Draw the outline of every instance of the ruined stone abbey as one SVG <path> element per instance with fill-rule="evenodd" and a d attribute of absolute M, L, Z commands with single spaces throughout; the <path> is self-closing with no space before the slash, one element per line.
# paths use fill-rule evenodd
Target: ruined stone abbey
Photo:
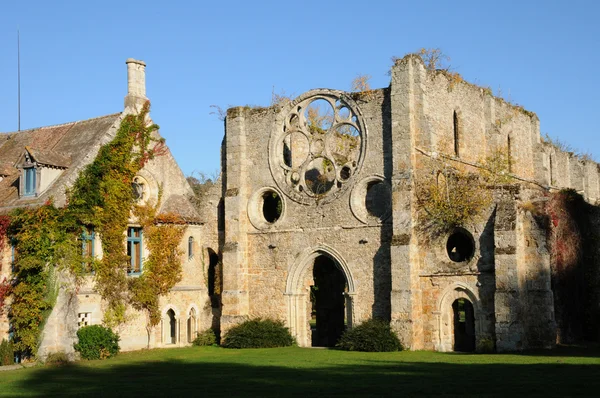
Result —
<path fill-rule="evenodd" d="M 221 179 L 197 199 L 170 154 L 149 162 L 132 183 L 140 198 L 157 197 L 160 185 L 164 191 L 161 210 L 176 212 L 186 220 L 187 229 L 181 243 L 182 280 L 160 301 L 162 320 L 149 334 L 150 347 L 187 346 L 198 331 L 212 327 L 224 332 L 233 325 L 255 317 L 282 319 L 302 346 L 334 346 L 343 331 L 373 317 L 388 320 L 406 348 L 440 351 L 513 350 L 548 348 L 568 339 L 597 339 L 600 308 L 600 245 L 594 243 L 600 234 L 600 165 L 564 151 L 541 139 L 537 115 L 491 95 L 490 91 L 462 81 L 443 71 L 429 70 L 417 55 L 407 55 L 392 66 L 390 87 L 354 93 L 319 88 L 267 108 L 240 107 L 228 109 L 221 155 Z M 59 205 L 76 174 L 95 157 L 101 145 L 111 140 L 124 114 L 136 112 L 145 99 L 145 64 L 129 59 L 129 87 L 125 112 L 91 120 L 9 134 L 0 148 L 4 182 L 0 181 L 3 209 L 40 204 L 52 194 Z M 71 351 L 78 326 L 103 322 L 103 302 L 95 288 L 93 274 L 79 291 L 62 288 L 45 328 L 39 352 Z M 429 234 L 424 226 L 434 211 L 423 204 L 423 181 L 433 180 L 449 197 L 457 177 L 441 170 L 462 170 L 464 175 L 499 174 L 503 179 L 480 186 L 489 196 L 471 216 Z M 568 266 L 554 250 L 556 219 L 541 214 L 554 193 L 569 188 L 583 197 L 585 228 L 580 231 L 583 244 L 568 282 L 557 279 Z M 127 321 L 117 328 L 123 350 L 144 348 L 148 342 L 143 316 L 129 307 Z M 145 254 L 141 228 L 131 219 L 132 235 L 124 231 L 124 244 L 131 245 L 130 257 L 140 256 L 138 272 L 142 272 Z M 580 291 L 581 314 L 574 316 L 567 302 L 575 297 L 564 292 Z M 500 156 L 507 161 L 505 170 L 490 170 L 484 160 Z M 10 277 L 10 247 L 5 248 L 0 275 Z M 10 320 L 5 313 L 0 322 L 0 338 L 8 336 Z M 99 235 L 93 243 L 95 256 L 103 255 Z M 33 164 L 37 178 L 27 177 Z"/>

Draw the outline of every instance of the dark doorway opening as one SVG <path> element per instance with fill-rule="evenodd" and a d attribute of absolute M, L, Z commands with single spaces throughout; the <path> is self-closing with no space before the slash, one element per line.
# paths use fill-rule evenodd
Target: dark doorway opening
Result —
<path fill-rule="evenodd" d="M 210 299 L 212 316 L 211 327 L 215 334 L 218 342 L 220 341 L 220 329 L 221 307 L 221 297 L 223 285 L 222 268 L 222 263 L 220 260 L 219 255 L 209 248 L 207 250 L 209 257 L 208 275 L 207 288 Z"/>
<path fill-rule="evenodd" d="M 468 299 L 456 299 L 452 305 L 454 316 L 454 351 L 463 352 L 471 352 L 475 351 L 475 328 L 474 309 L 472 304 Z"/>
<path fill-rule="evenodd" d="M 167 315 L 169 319 L 169 338 L 167 342 L 169 344 L 175 344 L 176 342 L 176 320 L 174 311 L 170 308 L 167 312 Z"/>
<path fill-rule="evenodd" d="M 314 284 L 311 288 L 311 301 L 312 307 L 311 320 L 312 346 L 317 347 L 334 347 L 345 329 L 345 300 L 346 280 L 344 274 L 336 264 L 334 260 L 326 256 L 320 256 L 315 259 L 313 270 L 313 276 Z"/>

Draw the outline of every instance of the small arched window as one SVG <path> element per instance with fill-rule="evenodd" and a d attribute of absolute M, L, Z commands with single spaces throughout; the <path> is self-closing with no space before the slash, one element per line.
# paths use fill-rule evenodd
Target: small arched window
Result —
<path fill-rule="evenodd" d="M 194 254 L 193 250 L 193 246 L 194 240 L 193 236 L 190 236 L 188 240 L 188 259 L 192 259 Z"/>

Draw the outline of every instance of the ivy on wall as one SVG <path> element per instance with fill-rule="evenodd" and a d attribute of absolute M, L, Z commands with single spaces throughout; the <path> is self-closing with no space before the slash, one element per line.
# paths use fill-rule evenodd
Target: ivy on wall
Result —
<path fill-rule="evenodd" d="M 458 163 L 451 165 L 442 158 L 424 160 L 422 171 L 415 177 L 415 189 L 419 219 L 419 228 L 426 236 L 435 237 L 443 234 L 457 227 L 465 226 L 469 222 L 476 221 L 493 202 L 493 189 L 512 182 L 512 177 L 509 171 L 511 160 L 507 152 L 502 150 L 496 150 L 476 165 L 467 167 Z"/>
<path fill-rule="evenodd" d="M 565 189 L 551 194 L 546 207 L 546 213 L 550 219 L 549 238 L 551 259 L 552 285 L 556 318 L 558 329 L 558 342 L 563 343 L 571 343 L 584 340 L 597 340 L 600 335 L 600 310 L 597 304 L 600 300 L 600 279 L 598 275 L 597 244 L 599 238 L 597 229 L 592 220 L 598 220 L 599 207 L 588 204 L 581 194 L 572 189 Z"/>
<path fill-rule="evenodd" d="M 149 251 L 149 255 L 144 264 L 142 276 L 128 280 L 131 294 L 130 302 L 134 308 L 145 312 L 147 318 L 146 327 L 148 335 L 148 347 L 150 342 L 150 335 L 152 328 L 160 322 L 161 316 L 159 308 L 159 297 L 167 294 L 173 286 L 181 280 L 182 272 L 180 259 L 183 252 L 178 246 L 186 230 L 183 220 L 178 215 L 171 213 L 157 215 L 161 195 L 159 195 L 159 201 L 155 204 L 150 203 L 145 205 L 134 207 L 134 214 L 143 228 L 146 246 Z"/>
<path fill-rule="evenodd" d="M 81 249 L 73 238 L 76 227 L 65 214 L 65 209 L 57 209 L 50 201 L 37 208 L 16 209 L 11 214 L 7 233 L 11 238 L 15 253 L 11 294 L 12 299 L 9 314 L 13 328 L 15 349 L 27 356 L 34 354 L 39 343 L 40 334 L 55 302 L 58 291 L 54 266 L 73 270 L 76 265 L 81 266 Z"/>
<path fill-rule="evenodd" d="M 95 160 L 85 168 L 76 181 L 69 195 L 69 211 L 80 225 L 91 225 L 102 238 L 103 258 L 94 264 L 95 280 L 95 288 L 107 304 L 103 320 L 106 325 L 113 326 L 124 321 L 128 289 L 127 278 L 127 255 L 123 241 L 134 199 L 131 183 L 134 177 L 147 162 L 165 151 L 164 139 L 157 140 L 153 137 L 158 128 L 157 124 L 147 124 L 147 116 L 150 108 L 147 101 L 140 113 L 136 115 L 129 114 L 123 119 L 114 139 L 101 148 Z"/>
<path fill-rule="evenodd" d="M 166 294 L 181 278 L 180 252 L 178 246 L 184 231 L 183 221 L 175 215 L 157 215 L 158 205 L 135 206 L 131 183 L 134 177 L 151 159 L 166 153 L 164 139 L 156 138 L 157 125 L 148 123 L 149 101 L 138 114 L 125 116 L 113 140 L 101 147 L 95 160 L 82 171 L 67 195 L 69 204 L 62 208 L 56 208 L 51 201 L 37 208 L 16 209 L 8 217 L 0 216 L 0 250 L 10 235 L 15 251 L 13 278 L 6 289 L 0 287 L 0 307 L 9 293 L 12 299 L 9 314 L 14 334 L 15 348 L 25 356 L 35 355 L 42 330 L 58 295 L 57 273 L 66 269 L 77 285 L 83 274 L 90 270 L 83 264 L 89 264 L 94 272 L 95 288 L 107 304 L 103 322 L 111 327 L 124 321 L 126 305 L 130 302 L 135 308 L 148 310 L 150 328 L 158 323 L 158 296 Z M 139 278 L 127 280 L 128 258 L 124 241 L 124 233 L 130 220 L 132 207 L 139 223 L 143 226 L 150 256 L 145 260 L 143 273 Z M 102 240 L 103 256 L 100 261 L 83 258 L 80 238 L 84 227 L 93 227 Z"/>
<path fill-rule="evenodd" d="M 7 229 L 9 225 L 10 221 L 9 217 L 5 215 L 0 215 L 0 272 L 1 270 L 1 261 L 5 251 L 6 242 L 7 234 Z M 10 280 L 5 277 L 0 283 L 0 316 L 4 315 L 3 314 L 6 301 L 11 292 L 12 284 Z"/>

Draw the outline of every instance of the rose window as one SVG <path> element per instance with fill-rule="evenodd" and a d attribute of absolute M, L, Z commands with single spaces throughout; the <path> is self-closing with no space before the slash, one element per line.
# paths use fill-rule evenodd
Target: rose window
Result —
<path fill-rule="evenodd" d="M 364 156 L 366 142 L 364 122 L 354 101 L 341 92 L 324 91 L 306 93 L 286 107 L 278 119 L 277 129 L 270 142 L 270 163 L 272 172 L 279 186 L 287 195 L 300 202 L 309 203 L 314 200 L 327 201 L 335 199 L 347 188 L 359 170 Z"/>

